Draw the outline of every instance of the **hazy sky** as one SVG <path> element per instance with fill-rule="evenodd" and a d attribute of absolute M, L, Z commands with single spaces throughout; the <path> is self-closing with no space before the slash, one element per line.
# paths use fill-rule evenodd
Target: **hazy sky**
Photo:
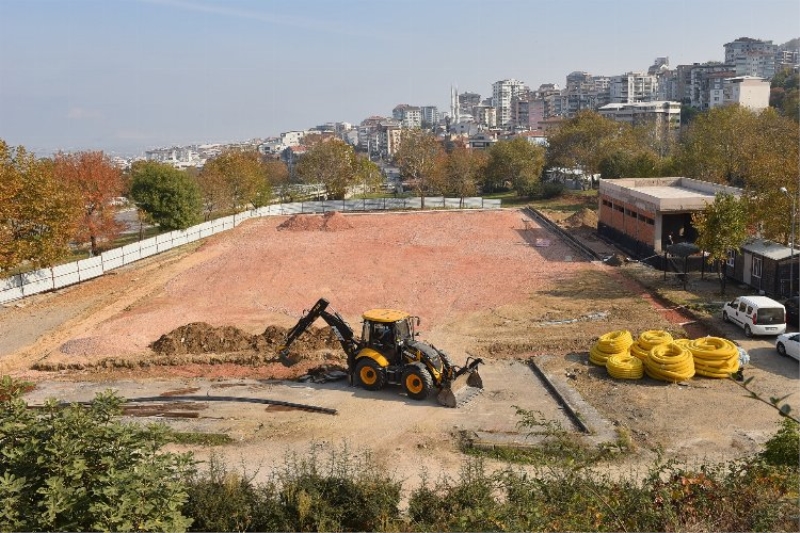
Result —
<path fill-rule="evenodd" d="M 162 145 L 245 140 L 336 121 L 358 122 L 370 115 L 390 116 L 396 104 L 433 105 L 448 111 L 450 86 L 490 97 L 492 82 L 513 77 L 536 89 L 541 83 L 565 84 L 565 76 L 573 70 L 608 76 L 647 69 L 656 57 L 669 56 L 671 66 L 724 59 L 724 44 L 743 36 L 783 43 L 800 35 L 800 1 L 791 0 L 201 0 L 0 0 L 0 139 L 46 155 L 55 150 L 99 149 L 130 154 Z"/>

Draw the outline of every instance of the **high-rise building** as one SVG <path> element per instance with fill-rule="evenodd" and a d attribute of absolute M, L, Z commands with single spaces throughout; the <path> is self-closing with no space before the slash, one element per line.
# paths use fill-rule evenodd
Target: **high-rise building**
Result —
<path fill-rule="evenodd" d="M 513 79 L 499 80 L 493 84 L 493 105 L 497 113 L 497 119 L 498 125 L 504 127 L 508 125 L 512 122 L 512 116 L 511 109 L 512 99 L 518 96 L 523 91 L 527 89 L 523 82 Z"/>
<path fill-rule="evenodd" d="M 421 127 L 421 110 L 419 107 L 406 104 L 400 104 L 394 108 L 392 114 L 392 118 L 400 122 L 404 128 L 412 129 Z"/>
<path fill-rule="evenodd" d="M 429 127 L 438 124 L 439 120 L 439 112 L 437 106 L 420 106 L 421 120 L 422 124 Z"/>
<path fill-rule="evenodd" d="M 611 103 L 629 103 L 654 101 L 657 97 L 658 85 L 656 76 L 650 74 L 629 72 L 625 74 L 611 77 L 609 87 L 610 99 Z"/>
<path fill-rule="evenodd" d="M 779 47 L 771 42 L 746 37 L 742 37 L 724 45 L 725 55 L 725 63 L 734 66 L 736 76 L 747 76 L 764 78 L 770 80 L 776 72 L 776 63 Z"/>

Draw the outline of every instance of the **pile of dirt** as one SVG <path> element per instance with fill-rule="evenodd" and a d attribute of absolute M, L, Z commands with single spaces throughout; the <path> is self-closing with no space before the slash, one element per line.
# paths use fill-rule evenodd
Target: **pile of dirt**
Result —
<path fill-rule="evenodd" d="M 604 260 L 604 263 L 611 266 L 621 266 L 627 262 L 627 258 L 619 254 L 614 253 L 610 256 Z"/>
<path fill-rule="evenodd" d="M 203 322 L 197 322 L 182 326 L 162 336 L 149 346 L 157 355 L 212 354 L 219 354 L 245 352 L 268 353 L 276 353 L 285 340 L 288 330 L 278 326 L 268 326 L 261 335 L 252 335 L 232 326 L 215 327 Z M 341 348 L 331 328 L 310 328 L 291 346 L 292 354 L 307 355 L 320 350 L 336 350 Z"/>
<path fill-rule="evenodd" d="M 577 228 L 584 226 L 596 229 L 598 224 L 598 217 L 595 211 L 587 208 L 583 208 L 567 218 L 562 222 L 566 227 Z"/>
<path fill-rule="evenodd" d="M 353 227 L 344 215 L 336 211 L 332 211 L 321 215 L 310 214 L 294 215 L 278 226 L 277 230 L 304 231 L 339 231 L 349 229 Z"/>

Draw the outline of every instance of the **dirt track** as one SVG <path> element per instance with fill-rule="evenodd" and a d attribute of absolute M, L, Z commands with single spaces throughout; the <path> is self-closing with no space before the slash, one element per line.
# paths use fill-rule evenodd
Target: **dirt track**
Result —
<path fill-rule="evenodd" d="M 568 375 L 576 390 L 612 422 L 629 434 L 640 455 L 630 460 L 650 461 L 654 449 L 664 449 L 681 459 L 726 458 L 752 452 L 775 430 L 775 417 L 769 408 L 747 399 L 730 382 L 694 378 L 686 387 L 652 381 L 616 382 L 586 362 L 586 350 L 600 334 L 613 330 L 667 329 L 680 336 L 683 328 L 673 324 L 616 268 L 585 261 L 559 239 L 516 210 L 478 212 L 444 212 L 343 215 L 293 220 L 283 217 L 252 220 L 234 230 L 75 287 L 15 303 L 0 311 L 0 371 L 39 382 L 31 401 L 54 395 L 66 400 L 82 400 L 106 386 L 143 397 L 186 388 L 236 387 L 242 393 L 320 403 L 340 409 L 337 417 L 272 409 L 210 406 L 196 420 L 177 423 L 183 428 L 231 433 L 241 442 L 223 449 L 230 458 L 246 457 L 249 464 L 270 464 L 288 448 L 296 449 L 315 439 L 333 442 L 344 439 L 373 451 L 405 472 L 422 466 L 456 475 L 460 460 L 454 436 L 465 430 L 513 433 L 516 419 L 512 405 L 522 405 L 566 422 L 562 413 L 520 361 L 548 353 L 548 371 Z M 402 308 L 422 317 L 422 337 L 463 361 L 466 353 L 487 358 L 486 391 L 464 410 L 447 410 L 434 404 L 410 402 L 394 389 L 375 394 L 337 384 L 289 385 L 273 381 L 293 377 L 318 364 L 342 362 L 336 349 L 319 349 L 312 360 L 289 371 L 274 363 L 269 349 L 257 356 L 207 354 L 188 359 L 160 359 L 149 346 L 161 336 L 190 323 L 205 322 L 214 327 L 234 326 L 249 336 L 263 333 L 267 326 L 288 327 L 319 297 L 325 297 L 357 330 L 361 311 L 374 307 Z M 780 395 L 797 388 L 796 363 L 770 360 L 769 365 L 754 365 L 755 384 L 767 395 Z"/>

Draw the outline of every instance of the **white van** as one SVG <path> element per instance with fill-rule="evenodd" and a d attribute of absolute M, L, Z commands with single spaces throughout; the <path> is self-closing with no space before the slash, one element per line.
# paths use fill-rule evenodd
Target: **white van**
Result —
<path fill-rule="evenodd" d="M 722 312 L 723 322 L 733 322 L 743 327 L 746 336 L 750 337 L 754 335 L 776 335 L 783 334 L 786 330 L 786 313 L 785 308 L 781 303 L 764 296 L 741 296 L 724 305 Z"/>

